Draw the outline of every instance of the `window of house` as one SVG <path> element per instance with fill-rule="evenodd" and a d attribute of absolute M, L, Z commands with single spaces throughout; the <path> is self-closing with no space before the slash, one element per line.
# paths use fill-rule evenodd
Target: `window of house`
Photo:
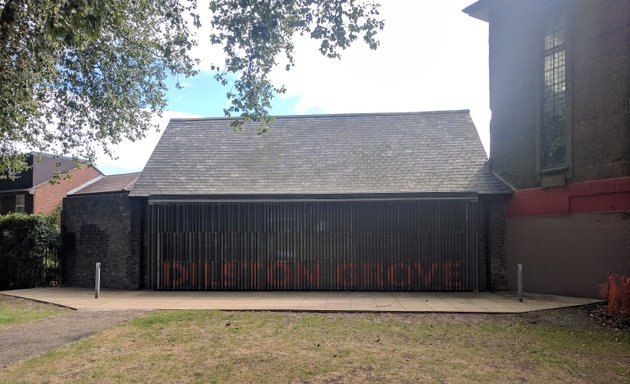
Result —
<path fill-rule="evenodd" d="M 567 83 L 566 78 L 566 51 L 565 47 L 566 37 L 566 19 L 564 13 L 559 10 L 555 10 L 546 15 L 544 29 L 543 83 L 542 106 L 540 128 L 540 158 L 541 170 L 551 169 L 566 166 L 566 140 L 565 136 Z"/>
<path fill-rule="evenodd" d="M 15 209 L 15 213 L 25 213 L 25 195 L 17 195 L 16 198 Z"/>

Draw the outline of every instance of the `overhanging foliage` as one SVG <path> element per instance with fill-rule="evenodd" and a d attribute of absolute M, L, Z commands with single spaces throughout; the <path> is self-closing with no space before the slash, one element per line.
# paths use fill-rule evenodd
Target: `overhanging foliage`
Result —
<path fill-rule="evenodd" d="M 232 105 L 224 110 L 227 115 L 239 115 L 244 119 L 262 122 L 262 133 L 270 120 L 269 111 L 271 98 L 285 88 L 271 83 L 268 76 L 282 54 L 288 59 L 287 71 L 293 64 L 293 35 L 304 34 L 319 41 L 321 54 L 334 58 L 360 36 L 372 49 L 377 47 L 376 32 L 384 27 L 378 17 L 378 5 L 368 0 L 214 0 L 201 3 L 213 12 L 210 20 L 201 20 L 197 12 L 197 0 L 51 0 L 0 0 L 0 144 L 0 176 L 27 169 L 20 148 L 70 155 L 93 161 L 99 147 L 108 154 L 113 143 L 142 139 L 153 126 L 151 116 L 164 110 L 167 104 L 165 79 L 169 76 L 187 77 L 195 74 L 197 60 L 191 56 L 191 50 L 196 44 L 191 31 L 205 22 L 213 27 L 210 42 L 223 46 L 226 57 L 225 65 L 217 71 L 217 79 L 226 85 L 229 74 L 238 78 L 226 94 Z M 238 129 L 242 119 L 235 122 Z"/>

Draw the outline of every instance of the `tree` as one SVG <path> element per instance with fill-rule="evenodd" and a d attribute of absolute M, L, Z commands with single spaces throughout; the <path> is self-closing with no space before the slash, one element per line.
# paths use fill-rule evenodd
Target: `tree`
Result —
<path fill-rule="evenodd" d="M 124 139 L 135 140 L 142 138 L 151 127 L 151 115 L 162 111 L 167 104 L 165 79 L 170 75 L 188 77 L 196 74 L 196 59 L 191 56 L 191 48 L 196 44 L 191 30 L 208 21 L 213 29 L 210 42 L 222 45 L 226 56 L 225 66 L 217 68 L 216 79 L 228 86 L 229 75 L 235 75 L 236 79 L 227 95 L 232 105 L 225 110 L 226 115 L 241 115 L 234 125 L 238 130 L 243 119 L 259 121 L 263 132 L 270 120 L 269 111 L 271 98 L 285 89 L 269 82 L 269 74 L 282 53 L 288 59 L 287 71 L 293 66 L 293 37 L 298 33 L 320 41 L 320 52 L 328 57 L 339 58 L 340 52 L 361 36 L 373 50 L 379 45 L 374 36 L 384 25 L 378 18 L 378 4 L 348 0 L 210 0 L 211 20 L 200 20 L 195 0 L 0 0 L 0 177 L 27 168 L 19 149 L 26 147 L 44 152 L 66 153 L 92 161 L 99 146 L 108 154 L 111 146 Z"/>

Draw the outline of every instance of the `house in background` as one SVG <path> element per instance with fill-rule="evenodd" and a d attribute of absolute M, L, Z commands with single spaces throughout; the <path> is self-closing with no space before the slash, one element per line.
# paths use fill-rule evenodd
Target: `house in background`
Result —
<path fill-rule="evenodd" d="M 489 23 L 491 128 L 490 163 L 494 174 L 516 189 L 507 205 L 506 263 L 508 289 L 516 289 L 516 265 L 524 264 L 524 286 L 527 291 L 596 297 L 600 284 L 606 283 L 608 272 L 630 275 L 630 3 L 626 0 L 480 0 L 463 11 Z"/>
<path fill-rule="evenodd" d="M 66 250 L 62 264 L 70 267 L 66 283 L 92 286 L 93 262 L 101 261 L 101 283 L 113 288 L 136 286 L 164 290 L 298 290 L 469 291 L 504 288 L 504 203 L 511 191 L 486 170 L 486 155 L 468 111 L 444 111 L 440 112 L 293 116 L 277 116 L 268 134 L 257 136 L 255 123 L 246 123 L 241 134 L 234 133 L 228 118 L 172 119 L 142 173 L 128 195 L 122 190 L 90 195 L 74 194 L 65 199 L 62 219 Z"/>
<path fill-rule="evenodd" d="M 51 214 L 57 209 L 68 192 L 78 187 L 104 176 L 97 168 L 87 165 L 79 168 L 72 158 L 34 152 L 27 155 L 27 164 L 31 167 L 26 171 L 20 172 L 14 180 L 6 178 L 0 180 L 0 215 L 12 212 L 17 213 Z M 69 178 L 55 183 L 49 183 L 57 173 L 69 171 Z"/>

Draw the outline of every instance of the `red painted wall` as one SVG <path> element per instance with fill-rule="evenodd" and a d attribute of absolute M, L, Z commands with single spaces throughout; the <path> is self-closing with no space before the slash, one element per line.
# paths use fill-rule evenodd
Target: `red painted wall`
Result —
<path fill-rule="evenodd" d="M 597 298 L 601 285 L 606 283 L 608 273 L 630 274 L 630 177 L 572 183 L 564 187 L 545 189 L 538 188 L 516 191 L 507 204 L 507 241 L 506 260 L 508 289 L 513 290 L 517 289 L 516 264 L 523 264 L 524 288 L 526 292 L 537 292 Z"/>
<path fill-rule="evenodd" d="M 546 189 L 538 188 L 520 190 L 514 192 L 507 206 L 507 217 L 514 217 L 558 215 L 565 215 L 579 213 L 614 212 L 630 210 L 630 177 L 618 178 L 574 183 L 564 187 Z"/>

